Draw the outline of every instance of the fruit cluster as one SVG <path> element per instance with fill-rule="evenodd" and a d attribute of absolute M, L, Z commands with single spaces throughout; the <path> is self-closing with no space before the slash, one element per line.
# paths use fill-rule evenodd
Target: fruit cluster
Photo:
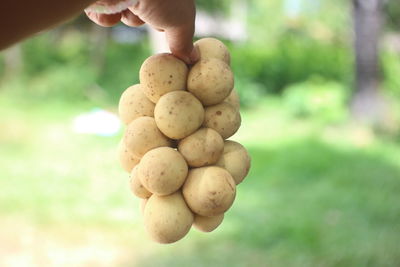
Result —
<path fill-rule="evenodd" d="M 132 191 L 137 197 L 142 198 L 142 208 L 146 230 L 154 240 L 160 243 L 172 243 L 184 237 L 192 226 L 201 231 L 210 232 L 220 225 L 226 211 L 232 206 L 236 193 L 236 187 L 246 176 L 250 167 L 250 158 L 245 148 L 235 141 L 225 140 L 235 134 L 241 123 L 239 98 L 234 89 L 234 78 L 230 66 L 230 55 L 226 46 L 215 38 L 204 38 L 194 44 L 200 55 L 200 60 L 190 68 L 182 61 L 170 54 L 158 54 L 147 58 L 140 68 L 140 84 L 131 86 L 122 94 L 119 104 L 119 116 L 127 128 L 119 146 L 119 157 L 123 168 L 131 174 L 130 185 Z"/>

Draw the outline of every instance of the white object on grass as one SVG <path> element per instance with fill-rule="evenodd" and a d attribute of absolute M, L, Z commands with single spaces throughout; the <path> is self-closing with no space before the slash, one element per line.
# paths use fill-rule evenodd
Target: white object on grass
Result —
<path fill-rule="evenodd" d="M 112 136 L 117 134 L 121 128 L 121 124 L 119 118 L 114 114 L 108 111 L 100 109 L 95 109 L 91 111 L 77 116 L 73 119 L 73 130 L 75 133 L 86 134 L 92 134 L 102 136 Z"/>

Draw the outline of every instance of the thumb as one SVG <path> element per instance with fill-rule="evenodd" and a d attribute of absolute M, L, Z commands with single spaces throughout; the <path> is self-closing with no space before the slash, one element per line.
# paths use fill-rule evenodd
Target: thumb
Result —
<path fill-rule="evenodd" d="M 170 49 L 173 55 L 179 58 L 188 64 L 193 64 L 198 60 L 199 56 L 197 50 L 194 49 L 193 42 L 194 28 L 194 24 L 190 25 L 183 25 L 176 27 L 172 27 L 165 30 L 166 38 Z"/>

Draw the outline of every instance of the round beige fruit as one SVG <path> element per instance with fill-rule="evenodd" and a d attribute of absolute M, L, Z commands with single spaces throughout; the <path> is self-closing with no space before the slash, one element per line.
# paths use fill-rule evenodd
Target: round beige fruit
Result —
<path fill-rule="evenodd" d="M 133 154 L 137 157 L 142 157 L 145 153 L 154 148 L 164 146 L 171 146 L 171 140 L 169 139 L 158 129 L 154 118 L 150 117 L 139 117 L 134 120 L 128 124 L 124 137 L 124 142 L 126 147 L 129 152 Z"/>
<path fill-rule="evenodd" d="M 152 195 L 147 202 L 144 211 L 144 222 L 146 230 L 154 241 L 165 244 L 175 242 L 183 238 L 189 231 L 193 222 L 193 215 L 184 200 L 180 191 L 173 194 L 165 196 Z"/>
<path fill-rule="evenodd" d="M 171 54 L 161 53 L 152 56 L 146 59 L 142 65 L 139 74 L 143 92 L 153 103 L 157 102 L 161 96 L 169 92 L 179 90 L 184 90 L 186 87 L 186 82 L 188 71 L 188 69 L 185 63 Z"/>
<path fill-rule="evenodd" d="M 118 157 L 121 165 L 124 170 L 130 173 L 135 166 L 140 163 L 140 158 L 136 156 L 132 153 L 128 151 L 123 140 L 123 139 L 119 142 L 118 149 Z"/>
<path fill-rule="evenodd" d="M 193 133 L 200 127 L 204 120 L 204 109 L 199 100 L 190 93 L 186 91 L 173 91 L 162 96 L 156 105 L 154 114 L 156 123 L 161 132 L 170 138 L 175 139 L 181 139 Z"/>
<path fill-rule="evenodd" d="M 227 102 L 232 105 L 235 109 L 239 110 L 240 108 L 240 99 L 238 94 L 236 90 L 234 89 L 233 89 L 230 94 L 224 101 Z"/>
<path fill-rule="evenodd" d="M 219 160 L 216 165 L 220 166 L 227 170 L 232 176 L 236 184 L 241 183 L 248 173 L 250 168 L 251 159 L 247 151 L 244 146 L 237 142 L 230 140 L 226 140 L 224 143 L 224 149 L 223 154 Z"/>
<path fill-rule="evenodd" d="M 187 162 L 189 166 L 194 167 L 200 167 L 213 164 L 217 162 L 222 154 L 223 151 L 224 141 L 220 135 L 214 130 L 210 128 L 200 128 L 200 129 L 180 141 L 178 145 L 178 150 L 183 156 Z"/>
<path fill-rule="evenodd" d="M 151 150 L 146 153 L 141 160 L 141 162 L 138 166 L 138 172 L 137 174 L 144 187 L 152 193 L 158 195 L 168 195 L 177 191 L 183 184 L 187 176 L 188 168 L 186 161 L 180 153 L 174 149 L 169 147 L 160 147 Z"/>
<path fill-rule="evenodd" d="M 229 172 L 220 167 L 214 166 L 208 166 L 190 170 L 182 191 L 186 202 L 192 211 L 197 214 L 204 216 L 216 216 L 222 214 L 230 208 L 235 198 L 236 193 L 235 182 Z"/>
<path fill-rule="evenodd" d="M 130 188 L 133 194 L 138 197 L 141 198 L 146 199 L 148 198 L 153 194 L 147 190 L 142 184 L 137 174 L 138 169 L 138 165 L 133 168 L 133 169 L 130 176 Z"/>
<path fill-rule="evenodd" d="M 144 199 L 143 197 L 140 201 L 140 206 L 141 214 L 144 215 L 144 211 L 147 203 L 148 202 L 148 198 Z"/>
<path fill-rule="evenodd" d="M 226 139 L 230 137 L 237 132 L 240 126 L 241 122 L 241 118 L 239 110 L 235 109 L 232 105 L 226 102 L 222 102 L 222 103 L 205 108 L 205 117 L 204 121 L 203 126 L 211 128 L 218 132 L 222 137 L 222 138 Z"/>
<path fill-rule="evenodd" d="M 195 48 L 197 48 L 199 52 L 200 59 L 208 59 L 213 58 L 218 59 L 223 61 L 229 65 L 230 63 L 230 54 L 227 47 L 226 47 L 224 43 L 217 39 L 213 38 L 202 38 L 194 43 Z"/>
<path fill-rule="evenodd" d="M 154 107 L 155 107 L 154 103 L 149 100 L 144 94 L 141 88 L 142 87 L 139 83 L 135 85 L 131 86 L 124 91 L 120 99 L 118 108 L 119 112 L 119 116 L 122 122 L 126 125 L 135 119 L 142 116 L 147 116 L 154 117 Z"/>
<path fill-rule="evenodd" d="M 229 66 L 224 62 L 218 59 L 211 58 L 198 61 L 191 69 L 188 76 L 188 82 L 187 86 L 189 91 L 201 101 L 206 106 L 214 105 L 220 103 L 229 96 L 234 86 L 234 79 L 233 74 Z"/>
<path fill-rule="evenodd" d="M 209 217 L 198 215 L 196 214 L 194 218 L 193 227 L 200 231 L 205 232 L 211 232 L 217 228 L 222 222 L 224 218 L 224 214 L 216 215 L 218 216 Z"/>

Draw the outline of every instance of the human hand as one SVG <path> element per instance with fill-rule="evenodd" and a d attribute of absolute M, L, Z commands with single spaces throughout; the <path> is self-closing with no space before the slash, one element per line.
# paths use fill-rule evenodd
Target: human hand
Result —
<path fill-rule="evenodd" d="M 168 44 L 170 49 L 173 54 L 184 61 L 188 64 L 192 64 L 198 60 L 198 54 L 193 46 L 193 42 L 195 15 L 195 5 L 194 0 L 138 0 L 135 4 L 119 12 L 108 14 L 93 12 L 90 7 L 85 11 L 89 19 L 102 26 L 109 27 L 115 25 L 120 21 L 129 26 L 134 27 L 139 26 L 145 23 L 158 30 L 165 32 Z M 116 6 L 120 3 L 129 3 L 129 0 L 101 0 L 96 2 L 96 5 L 104 6 L 105 8 L 109 7 Z"/>

